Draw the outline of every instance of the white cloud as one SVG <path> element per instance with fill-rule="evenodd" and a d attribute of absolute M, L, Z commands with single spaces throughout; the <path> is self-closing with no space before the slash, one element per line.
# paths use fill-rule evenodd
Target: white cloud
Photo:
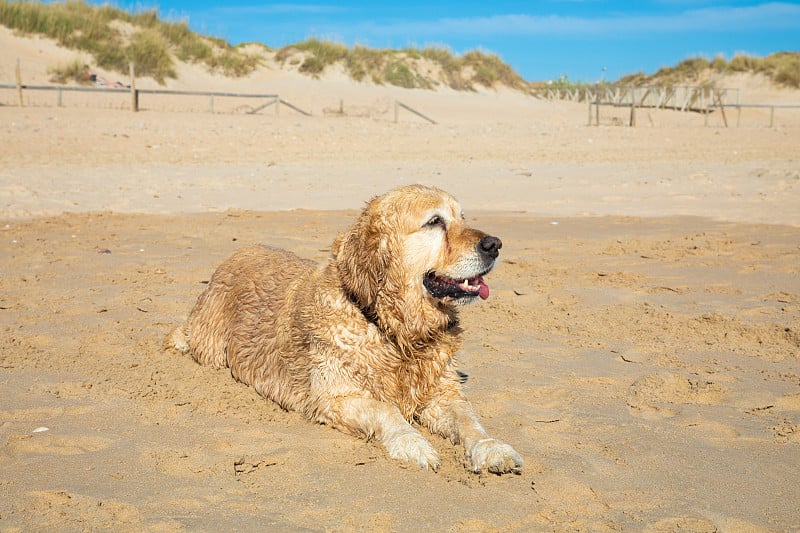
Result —
<path fill-rule="evenodd" d="M 688 10 L 679 13 L 662 15 L 602 16 L 598 17 L 546 16 L 519 14 L 464 18 L 449 18 L 432 21 L 404 21 L 390 24 L 368 23 L 355 25 L 348 33 L 361 33 L 368 32 L 373 35 L 411 36 L 416 37 L 516 35 L 521 36 L 533 36 L 628 35 L 723 30 L 729 32 L 743 30 L 759 30 L 800 28 L 800 5 L 785 3 L 768 3 L 749 7 L 716 7 Z"/>
<path fill-rule="evenodd" d="M 249 6 L 243 6 L 233 5 L 216 7 L 211 11 L 228 16 L 232 15 L 239 16 L 268 15 L 326 15 L 346 13 L 350 9 L 339 6 L 304 4 L 283 3 L 281 4 L 264 4 Z"/>

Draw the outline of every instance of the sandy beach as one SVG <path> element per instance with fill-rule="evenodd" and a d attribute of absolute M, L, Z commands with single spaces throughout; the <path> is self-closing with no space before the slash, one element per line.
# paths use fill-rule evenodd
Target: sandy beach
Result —
<path fill-rule="evenodd" d="M 780 111 L 769 129 L 769 110 L 743 111 L 741 127 L 724 128 L 721 117 L 660 110 L 643 111 L 635 129 L 609 117 L 590 128 L 585 104 L 546 101 L 507 91 L 412 91 L 353 83 L 334 74 L 320 81 L 267 67 L 242 80 L 227 80 L 184 65 L 173 88 L 277 93 L 312 116 L 283 108 L 246 115 L 242 102 L 217 100 L 212 114 L 204 101 L 148 96 L 137 114 L 124 109 L 127 97 L 102 103 L 76 93 L 57 108 L 52 94 L 28 94 L 25 107 L 17 108 L 14 90 L 0 93 L 0 531 L 648 531 L 799 531 L 800 520 L 800 111 Z M 284 411 L 229 376 L 162 349 L 162 338 L 185 317 L 216 266 L 238 246 L 263 242 L 321 261 L 367 199 L 404 183 L 437 185 L 458 197 L 470 223 L 504 239 L 499 265 L 487 278 L 491 297 L 462 311 L 465 334 L 459 365 L 469 376 L 466 392 L 489 431 L 514 446 L 527 460 L 522 475 L 470 474 L 460 448 L 427 434 L 443 461 L 439 472 L 426 472 L 391 461 L 380 448 Z M 13 82 L 13 58 L 22 57 L 26 81 L 46 84 L 46 61 L 36 58 L 64 53 L 47 42 L 16 37 L 0 27 L 0 82 Z M 741 102 L 800 102 L 800 92 L 770 87 L 761 80 L 731 79 L 741 85 Z M 402 110 L 394 122 L 397 99 L 437 120 L 434 125 Z"/>

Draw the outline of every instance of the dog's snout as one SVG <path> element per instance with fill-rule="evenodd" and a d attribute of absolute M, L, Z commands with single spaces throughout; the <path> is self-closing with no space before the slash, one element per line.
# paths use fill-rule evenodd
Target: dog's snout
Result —
<path fill-rule="evenodd" d="M 496 258 L 499 254 L 499 250 L 502 246 L 502 242 L 499 238 L 492 236 L 484 236 L 479 242 L 477 247 L 479 252 L 484 255 L 488 256 L 492 258 Z"/>

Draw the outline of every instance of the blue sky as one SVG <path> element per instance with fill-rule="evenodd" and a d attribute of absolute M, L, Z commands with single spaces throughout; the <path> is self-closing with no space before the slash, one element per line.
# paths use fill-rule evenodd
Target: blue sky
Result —
<path fill-rule="evenodd" d="M 800 2 L 765 2 L 734 0 L 645 0 L 641 1 L 559 0 L 493 2 L 468 0 L 436 2 L 413 0 L 386 2 L 360 2 L 349 0 L 321 0 L 268 3 L 251 0 L 230 0 L 226 3 L 198 0 L 161 0 L 158 4 L 110 2 L 120 8 L 138 10 L 157 7 L 162 18 L 187 21 L 192 30 L 223 38 L 233 44 L 254 41 L 276 48 L 312 37 L 332 40 L 350 46 L 356 44 L 377 48 L 445 46 L 458 55 L 475 48 L 497 54 L 529 81 L 555 79 L 563 75 L 574 81 L 615 80 L 624 75 L 641 71 L 651 74 L 663 66 L 672 66 L 686 58 L 701 55 L 710 59 L 720 54 L 729 59 L 739 53 L 762 56 L 779 51 L 800 51 Z"/>

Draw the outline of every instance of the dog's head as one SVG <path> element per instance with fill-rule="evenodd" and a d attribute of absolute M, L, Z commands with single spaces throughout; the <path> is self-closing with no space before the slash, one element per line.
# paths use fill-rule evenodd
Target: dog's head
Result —
<path fill-rule="evenodd" d="M 412 185 L 399 188 L 371 200 L 349 231 L 337 238 L 333 251 L 344 290 L 364 309 L 371 313 L 383 329 L 412 342 L 453 325 L 455 318 L 455 306 L 479 298 L 486 299 L 490 291 L 483 278 L 494 266 L 502 244 L 498 238 L 467 226 L 459 204 L 452 196 L 438 189 L 419 185 Z"/>

